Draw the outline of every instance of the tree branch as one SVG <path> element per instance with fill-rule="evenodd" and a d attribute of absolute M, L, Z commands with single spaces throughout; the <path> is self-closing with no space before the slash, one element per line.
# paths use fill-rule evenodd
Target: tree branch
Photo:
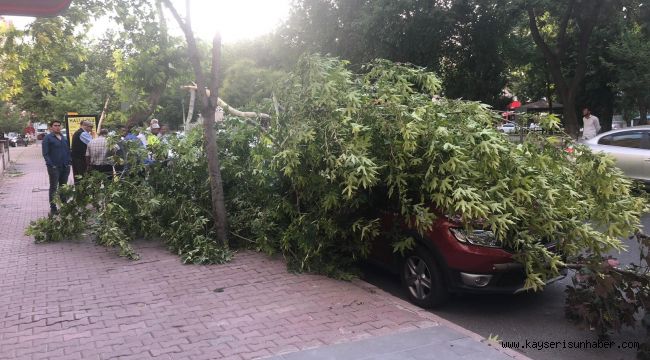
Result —
<path fill-rule="evenodd" d="M 586 20 L 580 24 L 580 33 L 578 47 L 578 53 L 576 58 L 577 64 L 574 76 L 570 85 L 570 91 L 574 93 L 585 75 L 587 66 L 587 59 L 586 61 L 589 45 L 589 40 L 597 21 L 603 2 L 602 0 L 598 0 L 590 9 L 591 10 L 587 15 Z"/>
<path fill-rule="evenodd" d="M 558 35 L 558 40 L 557 44 L 558 48 L 558 58 L 562 59 L 565 55 L 566 51 L 566 36 L 568 24 L 574 8 L 575 0 L 571 0 L 568 5 L 567 11 L 565 12 L 564 16 L 561 21 L 560 28 Z"/>
<path fill-rule="evenodd" d="M 559 91 L 566 94 L 569 90 L 568 86 L 561 73 L 561 63 L 558 57 L 550 48 L 541 35 L 537 23 L 536 14 L 531 4 L 526 6 L 529 19 L 530 30 L 534 41 L 541 50 L 544 56 L 550 65 L 549 67 Z"/>
<path fill-rule="evenodd" d="M 218 76 L 220 68 L 221 46 L 221 37 L 219 32 L 213 37 L 213 46 L 212 69 L 212 75 L 210 79 L 209 90 L 211 91 L 208 93 L 210 104 L 216 108 L 218 104 Z"/>
<path fill-rule="evenodd" d="M 269 114 L 247 111 L 242 111 L 228 105 L 225 101 L 220 98 L 217 98 L 216 102 L 218 106 L 222 107 L 225 111 L 235 116 L 247 118 L 260 118 L 266 120 L 270 120 L 271 116 Z M 183 89 L 196 90 L 198 86 L 194 85 L 185 85 L 180 87 Z M 207 93 L 211 98 L 211 91 L 208 89 Z"/>

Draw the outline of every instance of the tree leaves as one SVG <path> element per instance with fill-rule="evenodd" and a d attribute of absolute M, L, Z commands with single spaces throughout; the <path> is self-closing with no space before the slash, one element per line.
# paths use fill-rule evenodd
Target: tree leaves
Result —
<path fill-rule="evenodd" d="M 418 233 L 424 234 L 438 215 L 458 216 L 468 225 L 490 228 L 504 247 L 517 250 L 526 266 L 529 286 L 538 290 L 544 281 L 556 276 L 561 259 L 589 249 L 598 254 L 621 247 L 615 236 L 632 233 L 639 225 L 638 218 L 644 202 L 630 194 L 629 185 L 611 160 L 581 148 L 573 155 L 567 154 L 556 140 L 532 135 L 523 144 L 514 144 L 493 129 L 496 118 L 483 103 L 443 99 L 431 100 L 430 91 L 439 89 L 437 77 L 420 68 L 379 60 L 364 67 L 366 73 L 357 75 L 347 70 L 345 62 L 316 55 L 302 57 L 296 69 L 276 92 L 285 109 L 267 136 L 274 141 L 254 147 L 253 152 L 267 152 L 268 158 L 246 172 L 278 180 L 271 182 L 251 178 L 251 183 L 273 185 L 267 188 L 256 189 L 255 199 L 265 198 L 263 218 L 274 218 L 273 234 L 261 233 L 256 236 L 266 242 L 276 236 L 284 241 L 280 250 L 300 267 L 315 270 L 334 267 L 342 270 L 349 260 L 367 252 L 368 238 L 350 230 L 356 222 L 376 219 L 374 204 L 383 204 L 385 210 L 397 213 Z M 547 241 L 557 241 L 556 253 L 549 253 L 544 246 Z M 543 122 L 549 127 L 555 126 L 558 120 L 551 117 Z M 325 222 L 327 227 L 311 225 Z M 254 186 L 241 184 L 249 190 Z"/>

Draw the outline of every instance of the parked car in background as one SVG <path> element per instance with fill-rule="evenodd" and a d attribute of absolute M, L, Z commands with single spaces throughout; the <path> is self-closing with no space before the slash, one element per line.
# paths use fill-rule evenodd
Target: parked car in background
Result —
<path fill-rule="evenodd" d="M 37 128 L 36 131 L 36 139 L 38 140 L 42 140 L 45 136 L 47 133 L 47 128 Z"/>
<path fill-rule="evenodd" d="M 9 137 L 9 145 L 13 147 L 22 146 L 28 146 L 29 142 L 28 138 L 26 136 L 19 134 L 16 135 L 12 137 Z"/>
<path fill-rule="evenodd" d="M 505 122 L 497 127 L 497 129 L 499 132 L 508 133 L 516 133 L 518 130 L 518 128 L 516 124 L 512 122 Z"/>
<path fill-rule="evenodd" d="M 606 153 L 614 157 L 617 165 L 628 177 L 650 183 L 650 125 L 646 125 L 613 130 L 599 134 L 595 137 L 581 142 L 588 146 L 594 151 Z"/>
<path fill-rule="evenodd" d="M 529 131 L 541 131 L 543 130 L 541 126 L 538 124 L 534 122 L 533 121 L 530 125 L 529 123 L 529 128 L 528 126 Z"/>

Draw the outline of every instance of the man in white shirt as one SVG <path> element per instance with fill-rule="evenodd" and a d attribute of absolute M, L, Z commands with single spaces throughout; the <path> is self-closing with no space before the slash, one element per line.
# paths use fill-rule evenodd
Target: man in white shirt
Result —
<path fill-rule="evenodd" d="M 594 137 L 600 132 L 601 128 L 598 117 L 592 115 L 588 108 L 583 108 L 583 133 L 582 138 L 586 140 Z"/>

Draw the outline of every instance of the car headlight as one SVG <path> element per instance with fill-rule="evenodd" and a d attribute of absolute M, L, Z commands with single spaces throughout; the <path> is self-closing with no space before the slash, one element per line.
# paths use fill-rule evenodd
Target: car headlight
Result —
<path fill-rule="evenodd" d="M 493 232 L 488 230 L 476 230 L 468 231 L 462 228 L 450 228 L 452 233 L 457 240 L 462 243 L 475 245 L 480 246 L 497 248 L 501 248 L 499 241 L 496 238 Z"/>

